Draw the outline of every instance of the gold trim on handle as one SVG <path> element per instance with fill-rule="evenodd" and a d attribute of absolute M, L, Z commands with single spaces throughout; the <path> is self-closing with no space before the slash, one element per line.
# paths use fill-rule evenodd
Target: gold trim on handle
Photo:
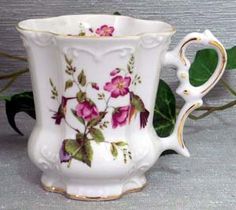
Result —
<path fill-rule="evenodd" d="M 210 41 L 209 40 L 209 44 L 214 46 L 220 50 L 222 57 L 222 62 L 219 73 L 218 74 L 214 80 L 206 89 L 201 92 L 203 94 L 209 91 L 215 84 L 221 76 L 225 68 L 227 60 L 226 55 L 226 53 L 223 46 L 218 42 L 214 40 Z"/>
<path fill-rule="evenodd" d="M 180 59 L 185 66 L 187 65 L 186 59 L 185 58 L 183 49 L 185 46 L 186 45 L 190 42 L 196 41 L 200 41 L 201 39 L 198 37 L 194 37 L 196 38 L 192 38 L 183 43 L 179 51 L 179 55 Z"/>
<path fill-rule="evenodd" d="M 182 147 L 183 149 L 185 146 L 183 139 L 183 130 L 185 121 L 190 113 L 194 110 L 200 106 L 200 105 L 201 104 L 197 103 L 195 104 L 194 104 L 190 107 L 189 108 L 183 115 L 180 121 L 178 128 L 177 137 L 178 135 L 178 142 Z"/>

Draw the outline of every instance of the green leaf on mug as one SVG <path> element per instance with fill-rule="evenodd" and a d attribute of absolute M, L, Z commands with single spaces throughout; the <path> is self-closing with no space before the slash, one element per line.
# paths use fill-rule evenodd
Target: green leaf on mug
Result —
<path fill-rule="evenodd" d="M 74 159 L 81 161 L 85 163 L 90 167 L 91 167 L 91 162 L 93 158 L 93 150 L 91 146 L 90 141 L 86 141 L 82 146 L 79 145 L 76 140 L 71 139 L 67 139 L 65 143 L 65 151 L 71 155 Z"/>
<path fill-rule="evenodd" d="M 66 81 L 65 86 L 65 91 L 69 88 L 73 86 L 73 81 L 70 79 Z"/>
<path fill-rule="evenodd" d="M 176 119 L 176 104 L 175 97 L 169 86 L 162 80 L 160 80 L 157 94 L 156 99 L 154 114 L 153 124 L 158 136 L 162 137 L 166 137 L 170 135 L 172 132 L 174 128 Z"/>
<path fill-rule="evenodd" d="M 94 140 L 98 143 L 101 142 L 103 142 L 105 139 L 101 130 L 93 127 L 89 129 L 89 132 Z"/>
<path fill-rule="evenodd" d="M 191 84 L 195 86 L 199 86 L 205 83 L 210 77 L 213 74 L 216 67 L 217 66 L 218 58 L 217 52 L 213 49 L 202 49 L 204 50 L 199 50 L 196 54 L 195 58 L 190 68 L 189 73 L 190 80 Z M 227 62 L 226 69 L 229 70 L 236 69 L 236 46 L 232 48 L 226 50 L 228 59 Z"/>
<path fill-rule="evenodd" d="M 78 121 L 84 125 L 85 125 L 85 122 L 83 118 L 77 115 L 76 110 L 72 109 L 71 110 L 71 111 L 75 118 L 77 118 Z"/>
<path fill-rule="evenodd" d="M 112 143 L 111 142 L 110 150 L 113 157 L 116 158 L 118 156 L 118 152 L 116 146 Z"/>
<path fill-rule="evenodd" d="M 86 84 L 86 77 L 84 73 L 84 70 L 82 70 L 78 76 L 78 81 L 81 86 L 85 86 Z"/>
<path fill-rule="evenodd" d="M 83 148 L 82 147 L 83 155 L 83 159 L 82 161 L 88 165 L 90 167 L 91 167 L 91 163 L 93 158 L 93 151 L 90 141 L 86 141 Z"/>
<path fill-rule="evenodd" d="M 6 113 L 8 121 L 11 126 L 18 134 L 23 135 L 23 134 L 17 127 L 15 121 L 15 115 L 20 112 L 24 112 L 30 116 L 35 119 L 36 118 L 34 105 L 33 94 L 32 92 L 21 92 L 23 93 L 16 94 L 5 100 L 5 105 Z"/>

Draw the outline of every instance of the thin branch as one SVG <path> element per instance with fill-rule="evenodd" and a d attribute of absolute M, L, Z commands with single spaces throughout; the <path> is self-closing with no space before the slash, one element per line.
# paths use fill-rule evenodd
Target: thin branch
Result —
<path fill-rule="evenodd" d="M 232 94 L 235 96 L 236 96 L 236 90 L 233 89 L 227 82 L 222 79 L 220 79 L 220 81 L 224 87 L 226 89 Z"/>
<path fill-rule="evenodd" d="M 0 75 L 0 80 L 9 79 L 16 76 L 16 77 L 20 76 L 20 75 L 28 72 L 30 70 L 27 68 L 23 68 L 25 69 L 22 69 L 18 71 L 8 74 L 2 75 Z"/>
<path fill-rule="evenodd" d="M 3 57 L 16 60 L 25 61 L 27 62 L 27 58 L 25 57 L 11 55 L 7 53 L 0 51 L 0 56 Z"/>
<path fill-rule="evenodd" d="M 0 101 L 5 100 L 10 100 L 11 97 L 9 96 L 0 95 Z"/>
<path fill-rule="evenodd" d="M 2 89 L 0 89 L 0 93 L 1 93 L 11 86 L 17 78 L 15 75 L 14 77 L 10 79 Z"/>
<path fill-rule="evenodd" d="M 234 100 L 224 105 L 216 107 L 208 107 L 207 111 L 202 114 L 198 116 L 191 114 L 189 116 L 190 119 L 196 120 L 201 119 L 207 116 L 216 111 L 222 111 L 226 109 L 230 108 L 236 105 L 236 100 Z"/>

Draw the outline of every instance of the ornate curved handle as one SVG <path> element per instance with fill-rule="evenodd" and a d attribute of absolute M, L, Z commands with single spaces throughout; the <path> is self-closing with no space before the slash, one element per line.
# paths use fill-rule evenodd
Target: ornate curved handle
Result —
<path fill-rule="evenodd" d="M 165 58 L 164 65 L 173 65 L 177 67 L 177 76 L 180 82 L 180 84 L 176 91 L 178 95 L 179 95 L 185 100 L 185 104 L 180 111 L 179 115 L 178 115 L 176 124 L 173 132 L 170 136 L 165 138 L 161 138 L 161 143 L 163 151 L 167 149 L 172 149 L 181 154 L 185 156 L 190 156 L 188 150 L 185 146 L 183 139 L 183 129 L 185 121 L 189 114 L 194 110 L 199 107 L 203 104 L 202 97 L 206 95 L 215 85 L 221 77 L 225 69 L 226 64 L 227 60 L 227 55 L 225 50 L 223 46 L 213 35 L 208 29 L 203 33 L 191 33 L 185 36 L 184 38 L 173 51 L 166 52 Z M 195 87 L 190 84 L 189 77 L 189 69 L 191 65 L 189 61 L 185 56 L 185 51 L 188 46 L 193 43 L 197 43 L 210 46 L 216 50 L 218 55 L 218 63 L 216 68 L 213 74 L 206 83 L 198 87 Z"/>

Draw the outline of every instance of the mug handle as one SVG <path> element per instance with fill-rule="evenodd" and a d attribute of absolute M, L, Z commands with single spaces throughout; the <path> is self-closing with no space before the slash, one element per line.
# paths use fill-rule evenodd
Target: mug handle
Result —
<path fill-rule="evenodd" d="M 170 149 L 174 150 L 179 153 L 187 157 L 190 156 L 189 152 L 184 143 L 183 138 L 183 129 L 185 121 L 189 114 L 194 110 L 198 108 L 203 104 L 202 97 L 206 95 L 215 85 L 222 76 L 224 72 L 227 60 L 227 56 L 225 48 L 223 46 L 214 36 L 208 29 L 202 33 L 191 33 L 185 36 L 173 51 L 170 51 L 165 54 L 164 65 L 171 65 L 177 67 L 177 76 L 180 82 L 180 84 L 176 91 L 176 93 L 182 97 L 185 101 L 184 105 L 181 109 L 178 116 L 173 132 L 169 137 L 160 138 L 161 142 L 162 151 Z M 186 49 L 189 45 L 195 43 L 201 44 L 209 46 L 217 51 L 218 57 L 218 63 L 216 68 L 213 74 L 209 79 L 209 80 L 202 85 L 197 87 L 191 85 L 189 79 L 189 72 L 190 64 L 189 60 L 185 57 L 185 53 Z"/>

